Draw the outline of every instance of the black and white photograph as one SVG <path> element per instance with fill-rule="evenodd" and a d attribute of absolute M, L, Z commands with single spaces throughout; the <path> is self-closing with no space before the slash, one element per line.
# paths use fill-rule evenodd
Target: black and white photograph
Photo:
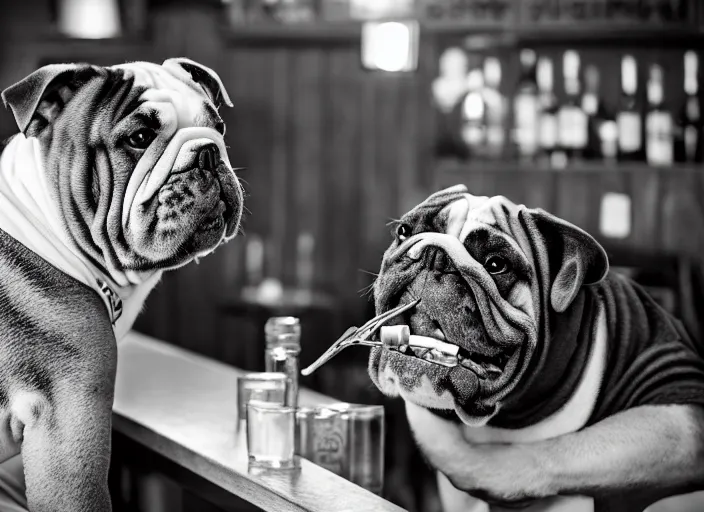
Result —
<path fill-rule="evenodd" d="M 0 3 L 0 512 L 704 512 L 704 40 L 704 0 L 23 0 Z"/>

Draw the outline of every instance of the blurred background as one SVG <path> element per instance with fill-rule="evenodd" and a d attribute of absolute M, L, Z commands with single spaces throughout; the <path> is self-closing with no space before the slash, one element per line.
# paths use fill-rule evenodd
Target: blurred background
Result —
<path fill-rule="evenodd" d="M 0 24 L 0 87 L 4 88 L 46 63 L 83 61 L 105 66 L 132 60 L 162 61 L 170 57 L 189 57 L 219 72 L 235 107 L 223 110 L 230 156 L 248 192 L 244 234 L 206 259 L 167 275 L 149 299 L 135 329 L 166 341 L 247 370 L 263 370 L 263 325 L 268 317 L 281 314 L 299 316 L 302 323 L 302 365 L 308 365 L 350 325 L 360 325 L 374 314 L 369 289 L 391 236 L 386 225 L 439 188 L 464 182 L 475 195 L 504 195 L 516 202 L 546 209 L 590 231 L 607 248 L 614 266 L 640 281 L 698 337 L 702 332 L 704 224 L 704 170 L 702 166 L 701 49 L 704 38 L 704 6 L 700 0 L 27 0 L 4 3 Z M 439 511 L 434 480 L 413 445 L 400 401 L 384 399 L 366 376 L 366 349 L 349 349 L 302 384 L 345 401 L 385 404 L 388 413 L 386 497 L 409 510 Z M 17 131 L 9 111 L 0 112 L 0 138 Z M 182 510 L 208 510 L 205 503 L 183 499 Z"/>

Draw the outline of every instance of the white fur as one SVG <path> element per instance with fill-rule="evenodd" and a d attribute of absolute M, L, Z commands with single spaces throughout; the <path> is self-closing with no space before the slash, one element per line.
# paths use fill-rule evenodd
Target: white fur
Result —
<path fill-rule="evenodd" d="M 592 344 L 589 354 L 589 359 L 574 393 L 561 409 L 552 415 L 538 423 L 523 429 L 511 430 L 487 426 L 479 427 L 463 426 L 462 431 L 465 440 L 469 443 L 481 444 L 490 443 L 529 443 L 552 438 L 577 431 L 584 427 L 593 411 L 601 386 L 605 370 L 608 339 L 605 314 L 601 305 L 592 334 Z M 496 512 L 504 509 L 495 507 L 489 508 L 487 504 L 453 487 L 445 477 L 439 473 L 438 484 L 441 499 L 445 512 L 482 512 L 488 510 Z M 593 499 L 585 497 L 557 497 L 542 501 L 522 510 L 533 512 L 592 512 L 594 508 Z M 409 421 L 414 432 L 438 432 L 434 437 L 435 442 L 440 442 L 443 437 L 439 432 L 437 419 L 432 414 L 422 414 L 414 407 L 407 405 L 407 413 Z"/>
<path fill-rule="evenodd" d="M 73 245 L 59 222 L 60 214 L 48 191 L 42 167 L 38 140 L 20 135 L 15 136 L 3 152 L 0 161 L 0 228 L 55 267 L 96 291 L 105 304 L 109 315 L 112 311 L 109 297 L 105 296 L 96 279 L 102 279 L 122 301 L 123 314 L 113 325 L 118 340 L 129 331 L 148 294 L 160 279 L 161 271 L 147 274 L 127 273 L 106 275 L 89 262 Z"/>

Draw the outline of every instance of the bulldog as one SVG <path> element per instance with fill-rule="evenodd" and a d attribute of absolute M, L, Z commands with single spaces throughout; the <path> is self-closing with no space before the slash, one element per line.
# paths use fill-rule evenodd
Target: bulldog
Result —
<path fill-rule="evenodd" d="M 159 64 L 135 62 L 109 67 L 75 64 L 45 66 L 4 91 L 1 96 L 13 114 L 21 132 L 9 140 L 0 157 L 0 463 L 20 453 L 24 464 L 27 504 L 30 511 L 100 512 L 112 510 L 107 485 L 111 435 L 111 417 L 117 356 L 117 343 L 131 327 L 147 295 L 164 273 L 208 254 L 237 234 L 243 207 L 243 192 L 230 163 L 224 142 L 225 126 L 217 110 L 232 103 L 216 72 L 189 59 L 177 58 Z"/>
<path fill-rule="evenodd" d="M 704 487 L 704 347 L 691 339 L 679 321 L 662 309 L 638 285 L 609 270 L 608 257 L 601 245 L 585 231 L 540 209 L 530 209 L 501 197 L 475 197 L 462 185 L 437 192 L 402 217 L 394 226 L 393 241 L 384 256 L 374 287 L 375 308 L 379 314 L 400 305 L 421 302 L 388 324 L 406 324 L 412 333 L 460 346 L 456 365 L 447 367 L 427 359 L 427 351 L 372 348 L 369 361 L 369 376 L 382 393 L 405 400 L 407 417 L 417 442 L 430 465 L 437 470 L 440 495 L 446 512 L 481 510 L 491 503 L 493 511 L 516 505 L 533 510 L 642 510 L 650 503 L 665 496 Z"/>

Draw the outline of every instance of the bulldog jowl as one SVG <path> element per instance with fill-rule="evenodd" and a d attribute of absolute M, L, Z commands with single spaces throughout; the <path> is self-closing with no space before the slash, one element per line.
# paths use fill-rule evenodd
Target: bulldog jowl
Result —
<path fill-rule="evenodd" d="M 202 147 L 195 147 L 190 151 L 193 155 L 193 161 L 185 163 L 185 167 L 172 172 L 159 190 L 152 207 L 155 208 L 155 235 L 166 241 L 179 237 L 184 231 L 191 234 L 190 238 L 181 241 L 182 250 L 189 254 L 195 254 L 217 246 L 223 236 L 228 237 L 233 235 L 237 227 L 236 222 L 240 200 L 237 190 L 237 185 L 232 178 L 232 172 L 220 158 L 218 148 L 213 144 L 207 144 Z"/>

